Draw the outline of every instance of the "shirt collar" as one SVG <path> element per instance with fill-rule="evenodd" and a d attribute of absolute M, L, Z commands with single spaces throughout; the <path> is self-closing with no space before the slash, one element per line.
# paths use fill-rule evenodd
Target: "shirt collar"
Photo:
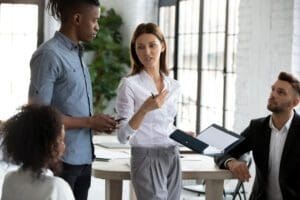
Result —
<path fill-rule="evenodd" d="M 294 111 L 293 113 L 288 120 L 284 125 L 281 130 L 283 130 L 285 128 L 286 130 L 290 130 L 289 129 L 291 125 L 292 120 L 294 116 Z M 274 130 L 278 130 L 275 126 L 272 121 L 272 115 L 269 120 L 269 126 L 272 130 L 276 129 Z"/>
<path fill-rule="evenodd" d="M 58 31 L 57 30 L 54 37 L 56 38 L 65 46 L 70 50 L 74 50 L 83 51 L 83 46 L 79 44 L 77 44 L 70 39 L 62 33 Z"/>
<path fill-rule="evenodd" d="M 150 90 L 156 94 L 157 90 L 153 80 L 151 76 L 144 70 L 143 69 L 140 73 L 141 76 L 143 80 L 147 82 L 148 83 L 150 88 L 151 88 Z M 167 78 L 166 78 L 167 76 L 163 73 L 161 71 L 161 74 L 163 78 L 164 85 L 164 89 L 169 89 L 170 85 L 170 84 Z"/>

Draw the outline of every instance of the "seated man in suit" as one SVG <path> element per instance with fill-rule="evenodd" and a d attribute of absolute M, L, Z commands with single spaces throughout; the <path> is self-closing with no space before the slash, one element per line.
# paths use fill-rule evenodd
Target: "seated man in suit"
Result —
<path fill-rule="evenodd" d="M 300 117 L 293 109 L 298 105 L 300 98 L 300 84 L 298 80 L 290 74 L 282 72 L 278 75 L 278 80 L 272 85 L 267 107 L 272 113 L 271 115 L 263 118 L 252 120 L 249 126 L 241 133 L 245 138 L 245 140 L 227 153 L 215 159 L 216 164 L 221 168 L 227 168 L 239 179 L 243 181 L 249 181 L 250 175 L 246 163 L 238 160 L 240 156 L 247 152 L 252 151 L 254 160 L 256 165 L 256 175 L 250 198 L 250 200 L 300 200 Z"/>

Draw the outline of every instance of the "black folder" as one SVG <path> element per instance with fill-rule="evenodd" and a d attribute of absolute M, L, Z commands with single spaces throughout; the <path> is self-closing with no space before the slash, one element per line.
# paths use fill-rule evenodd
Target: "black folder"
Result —
<path fill-rule="evenodd" d="M 206 148 L 210 146 L 214 147 L 216 146 L 206 143 L 198 138 L 193 137 L 187 134 L 181 130 L 177 128 L 170 136 L 172 139 L 189 148 L 198 153 L 205 154 L 204 151 Z M 212 131 L 212 137 L 214 137 L 213 134 L 214 129 L 216 131 L 220 134 L 226 134 L 223 136 L 231 136 L 231 138 L 234 138 L 235 142 L 234 142 L 230 144 L 225 148 L 221 151 L 217 153 L 210 154 L 208 154 L 213 156 L 216 155 L 224 153 L 228 151 L 238 144 L 242 142 L 245 138 L 241 136 L 240 135 L 226 129 L 216 124 L 212 124 L 204 130 L 200 132 L 200 134 L 204 133 L 209 130 Z"/>

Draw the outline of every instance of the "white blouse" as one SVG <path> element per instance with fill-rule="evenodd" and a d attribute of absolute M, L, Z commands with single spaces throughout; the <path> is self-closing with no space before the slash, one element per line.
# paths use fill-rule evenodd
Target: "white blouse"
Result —
<path fill-rule="evenodd" d="M 143 70 L 138 74 L 123 78 L 119 86 L 116 102 L 116 110 L 119 118 L 126 118 L 120 124 L 118 131 L 117 129 L 118 138 L 121 143 L 127 143 L 128 139 L 131 146 L 154 147 L 165 147 L 177 144 L 168 136 L 177 128 L 173 125 L 174 119 L 177 113 L 177 105 L 179 98 L 179 83 L 175 80 L 167 76 L 163 76 L 164 87 L 168 92 L 164 104 L 159 108 L 148 113 L 147 113 L 140 126 L 137 130 L 132 129 L 128 123 L 128 122 L 141 106 L 147 98 L 148 98 L 153 94 L 158 94 L 155 84 L 152 78 Z"/>
<path fill-rule="evenodd" d="M 3 185 L 2 191 L 2 195 L 1 200 L 75 200 L 73 193 L 70 187 L 67 182 L 65 182 L 62 178 L 54 176 L 48 173 L 44 173 L 38 178 L 33 178 L 32 171 L 19 169 L 16 171 L 12 171 L 6 174 Z"/>

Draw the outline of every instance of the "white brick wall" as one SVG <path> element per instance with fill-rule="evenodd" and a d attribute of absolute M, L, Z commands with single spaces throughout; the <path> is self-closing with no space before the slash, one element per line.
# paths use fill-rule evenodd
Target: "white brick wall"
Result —
<path fill-rule="evenodd" d="M 292 52 L 293 40 L 293 31 L 295 32 L 293 25 L 293 20 L 295 7 L 294 0 L 251 0 L 241 0 L 239 12 L 239 39 L 237 57 L 238 55 L 237 64 L 236 95 L 236 104 L 234 130 L 241 132 L 248 124 L 250 119 L 264 116 L 268 114 L 266 107 L 267 101 L 269 95 L 270 87 L 277 77 L 279 71 L 292 71 Z M 299 59 L 293 60 L 299 63 Z M 299 50 L 299 46 L 294 48 Z M 300 22 L 298 14 L 298 23 Z"/>
<path fill-rule="evenodd" d="M 293 48 L 292 53 L 292 70 L 293 72 L 298 74 L 299 78 L 300 76 L 300 2 L 299 0 L 295 0 L 294 3 L 294 8 L 293 23 L 294 27 L 293 32 Z"/>

